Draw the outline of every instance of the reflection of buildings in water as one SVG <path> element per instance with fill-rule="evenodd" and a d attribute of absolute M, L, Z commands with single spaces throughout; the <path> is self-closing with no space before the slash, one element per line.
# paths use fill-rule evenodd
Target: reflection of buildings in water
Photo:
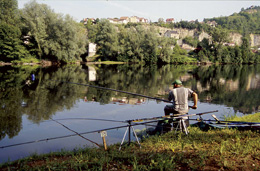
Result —
<path fill-rule="evenodd" d="M 193 76 L 189 74 L 184 75 L 180 76 L 180 80 L 183 82 L 185 82 L 189 80 L 192 80 L 193 78 Z"/>
<path fill-rule="evenodd" d="M 226 83 L 226 89 L 229 91 L 237 91 L 239 88 L 239 80 L 234 80 L 236 81 L 232 80 L 227 80 Z"/>
<path fill-rule="evenodd" d="M 139 98 L 130 98 L 128 99 L 127 97 L 115 98 L 117 97 L 112 97 L 111 100 L 112 103 L 115 104 L 124 105 L 124 104 L 139 105 L 143 104 L 145 102 L 145 98 L 137 99 Z"/>
<path fill-rule="evenodd" d="M 246 88 L 246 92 L 247 91 L 251 89 L 255 89 L 260 88 L 260 75 L 256 75 L 252 74 L 248 76 L 248 80 L 246 86 L 247 84 Z M 239 80 L 225 80 L 223 78 L 219 80 L 221 81 L 220 82 L 223 86 L 224 84 L 226 85 L 226 89 L 230 91 L 235 91 L 239 89 Z"/>
<path fill-rule="evenodd" d="M 88 71 L 89 81 L 96 81 L 96 71 L 94 67 L 88 66 Z"/>
<path fill-rule="evenodd" d="M 224 86 L 225 84 L 225 87 L 224 88 L 229 91 L 237 91 L 239 88 L 239 83 L 240 83 L 239 79 L 235 80 L 225 80 L 224 78 L 220 78 L 218 81 L 218 83 Z M 260 88 L 260 75 L 250 75 L 249 74 L 246 88 L 246 92 L 247 91 L 251 89 L 255 89 Z M 196 86 L 199 93 L 200 92 L 206 91 L 210 89 L 210 85 L 208 83 L 207 85 L 203 87 L 200 82 L 197 82 Z"/>
<path fill-rule="evenodd" d="M 90 102 L 88 101 L 96 102 L 96 98 L 94 97 L 91 98 L 91 100 L 88 100 L 86 96 L 85 96 L 83 100 L 85 101 L 83 102 Z"/>
<path fill-rule="evenodd" d="M 197 81 L 196 87 L 198 92 L 208 91 L 210 88 L 210 86 L 207 82 L 207 84 L 204 88 L 199 81 L 198 83 Z M 189 87 L 188 86 L 188 88 L 189 88 Z"/>
<path fill-rule="evenodd" d="M 260 75 L 256 74 L 258 75 L 250 75 L 248 79 L 248 83 L 246 89 L 247 91 L 251 89 L 255 89 L 260 88 Z"/>

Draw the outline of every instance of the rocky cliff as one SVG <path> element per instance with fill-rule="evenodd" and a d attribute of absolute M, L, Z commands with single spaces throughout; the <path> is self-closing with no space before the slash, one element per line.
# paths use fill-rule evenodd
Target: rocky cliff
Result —
<path fill-rule="evenodd" d="M 176 31 L 179 35 L 179 39 L 183 39 L 188 36 L 195 38 L 198 38 L 199 41 L 203 40 L 203 38 L 211 39 L 210 35 L 208 33 L 204 32 L 200 32 L 196 30 L 181 29 L 177 28 L 172 29 L 161 27 L 157 27 L 158 30 L 160 35 L 163 36 L 165 32 L 169 30 L 174 31 Z M 229 36 L 229 43 L 233 43 L 239 45 L 241 45 L 242 41 L 242 35 L 238 33 L 232 32 Z M 250 34 L 250 44 L 252 47 L 256 46 L 260 46 L 260 35 Z M 179 41 L 177 42 L 181 42 L 183 41 Z"/>

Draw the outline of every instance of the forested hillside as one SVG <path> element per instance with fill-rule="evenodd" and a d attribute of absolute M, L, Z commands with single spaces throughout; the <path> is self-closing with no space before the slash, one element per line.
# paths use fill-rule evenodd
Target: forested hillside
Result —
<path fill-rule="evenodd" d="M 242 34 L 248 34 L 252 33 L 256 34 L 260 34 L 260 7 L 258 6 L 253 6 L 246 9 L 243 9 L 243 7 L 239 13 L 235 13 L 230 16 L 222 17 L 218 17 L 210 19 L 205 19 L 204 21 L 205 23 L 208 21 L 216 21 L 218 25 L 222 26 L 222 28 L 225 28 L 231 30 L 236 31 Z"/>

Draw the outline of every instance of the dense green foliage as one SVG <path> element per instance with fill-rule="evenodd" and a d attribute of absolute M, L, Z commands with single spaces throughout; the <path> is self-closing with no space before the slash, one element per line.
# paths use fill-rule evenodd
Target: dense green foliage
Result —
<path fill-rule="evenodd" d="M 183 55 L 187 54 L 177 46 L 173 48 L 176 43 L 174 39 L 165 37 L 160 37 L 157 32 L 155 28 L 145 25 L 115 25 L 104 19 L 102 19 L 96 24 L 92 25 L 88 23 L 86 26 L 88 30 L 88 39 L 94 42 L 98 45 L 97 53 L 101 56 L 103 60 L 134 62 L 157 63 L 171 63 L 176 62 L 180 63 L 191 62 L 197 61 L 193 58 L 183 60 Z"/>
<path fill-rule="evenodd" d="M 1 23 L 7 23 L 13 25 L 15 25 L 17 23 L 18 19 L 18 5 L 17 0 L 0 0 L 0 19 Z"/>
<path fill-rule="evenodd" d="M 19 27 L 18 10 L 17 0 L 1 0 L 0 3 L 0 11 L 1 9 L 0 18 L 0 61 L 4 61 L 9 62 L 15 60 L 19 60 L 22 58 L 27 58 L 29 54 L 26 49 L 23 45 L 23 43 L 21 39 L 21 32 Z"/>
<path fill-rule="evenodd" d="M 30 36 L 34 45 L 37 49 L 38 54 L 39 58 L 57 61 L 63 61 L 63 62 L 79 60 L 81 54 L 85 53 L 86 39 L 85 32 L 82 26 L 74 21 L 69 15 L 63 16 L 64 15 L 54 13 L 47 5 L 43 4 L 37 4 L 34 0 L 30 3 L 25 5 L 25 8 L 21 11 L 21 16 L 23 23 L 23 34 Z"/>
<path fill-rule="evenodd" d="M 228 36 L 229 31 L 220 27 L 215 27 L 217 28 L 212 29 L 210 33 L 212 40 L 210 41 L 211 40 L 205 38 L 200 42 L 198 44 L 197 49 L 193 52 L 195 52 L 195 55 L 199 61 L 204 62 L 225 63 L 259 63 L 260 61 L 260 54 L 259 52 L 255 53 L 253 53 L 249 44 L 249 38 L 247 37 L 243 37 L 241 46 L 236 45 L 234 46 L 228 46 L 224 45 L 224 43 L 229 41 Z"/>
<path fill-rule="evenodd" d="M 64 16 L 60 14 L 57 14 L 46 5 L 36 3 L 36 1 L 32 1 L 25 5 L 25 8 L 19 11 L 17 7 L 17 0 L 0 0 L 1 12 L 0 18 L 1 22 L 0 27 L 0 35 L 1 39 L 0 44 L 0 60 L 5 62 L 16 61 L 20 61 L 26 58 L 30 58 L 45 59 L 55 61 L 67 62 L 72 61 L 81 60 L 80 56 L 86 52 L 86 43 L 87 41 L 83 25 L 76 22 L 68 15 Z"/>

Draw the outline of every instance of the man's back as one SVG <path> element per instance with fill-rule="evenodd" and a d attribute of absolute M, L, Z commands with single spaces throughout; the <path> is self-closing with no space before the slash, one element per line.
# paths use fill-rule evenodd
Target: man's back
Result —
<path fill-rule="evenodd" d="M 175 88 L 170 92 L 169 97 L 169 101 L 173 100 L 174 109 L 180 113 L 181 114 L 189 113 L 188 112 L 188 97 L 190 97 L 193 92 L 191 89 L 183 87 L 177 87 L 179 88 Z"/>

